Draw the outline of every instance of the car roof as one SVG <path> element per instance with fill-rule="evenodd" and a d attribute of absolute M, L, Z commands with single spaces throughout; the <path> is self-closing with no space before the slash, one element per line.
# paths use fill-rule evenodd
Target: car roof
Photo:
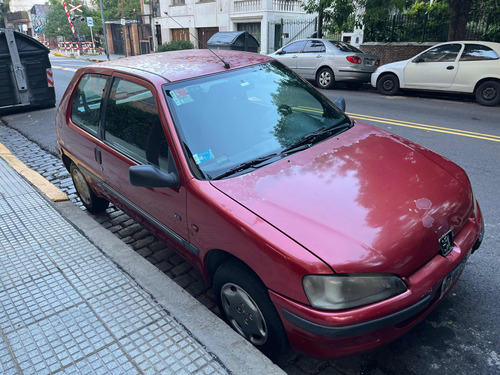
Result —
<path fill-rule="evenodd" d="M 214 50 L 214 52 L 230 65 L 230 69 L 226 69 L 223 62 L 209 50 L 205 49 L 191 49 L 159 53 L 155 53 L 120 59 L 103 63 L 95 64 L 92 66 L 110 68 L 119 71 L 125 71 L 129 72 L 133 70 L 151 73 L 159 76 L 171 82 L 192 78 L 200 76 L 232 70 L 273 60 L 272 58 L 259 54 L 239 51 L 223 50 Z"/>

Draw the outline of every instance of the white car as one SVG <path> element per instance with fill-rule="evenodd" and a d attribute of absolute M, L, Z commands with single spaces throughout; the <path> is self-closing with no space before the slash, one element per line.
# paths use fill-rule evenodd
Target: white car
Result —
<path fill-rule="evenodd" d="M 384 95 L 395 95 L 400 89 L 425 90 L 474 94 L 478 103 L 482 105 L 493 106 L 500 103 L 500 43 L 476 41 L 455 41 L 436 45 L 410 59 L 387 64 L 379 67 L 371 76 L 371 85 Z"/>

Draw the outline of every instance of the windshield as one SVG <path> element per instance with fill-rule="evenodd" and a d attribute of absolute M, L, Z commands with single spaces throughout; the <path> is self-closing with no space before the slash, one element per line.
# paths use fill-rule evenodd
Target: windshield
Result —
<path fill-rule="evenodd" d="M 272 163 L 281 157 L 306 148 L 301 139 L 309 146 L 346 129 L 346 124 L 350 126 L 350 120 L 313 88 L 288 69 L 275 61 L 236 70 L 166 85 L 164 87 L 166 98 L 180 137 L 184 142 L 186 155 L 197 178 L 214 179 L 244 173 L 258 167 L 258 164 L 267 159 Z M 313 136 L 325 130 L 329 131 L 325 137 Z M 331 133 L 331 129 L 339 130 Z"/>

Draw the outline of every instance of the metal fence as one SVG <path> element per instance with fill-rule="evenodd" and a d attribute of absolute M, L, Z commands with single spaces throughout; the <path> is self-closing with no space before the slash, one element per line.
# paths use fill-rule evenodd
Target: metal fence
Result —
<path fill-rule="evenodd" d="M 440 42 L 447 41 L 449 28 L 449 19 L 444 19 L 443 17 L 431 13 L 424 15 L 396 14 L 384 20 L 369 22 L 365 25 L 364 41 L 368 42 Z M 467 24 L 466 35 L 466 40 L 479 40 L 500 41 L 500 25 L 487 14 L 480 14 L 476 13 L 469 16 L 469 20 Z"/>

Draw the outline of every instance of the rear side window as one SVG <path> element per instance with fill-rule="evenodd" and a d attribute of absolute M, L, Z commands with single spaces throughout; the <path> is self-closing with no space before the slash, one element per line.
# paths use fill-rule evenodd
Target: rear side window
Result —
<path fill-rule="evenodd" d="M 490 60 L 494 60 L 499 59 L 499 55 L 495 51 L 488 47 L 483 45 L 475 44 L 466 44 L 464 50 L 460 59 L 460 61 L 469 61 Z"/>
<path fill-rule="evenodd" d="M 111 90 L 107 104 L 104 137 L 105 141 L 130 158 L 142 164 L 151 164 L 167 171 L 168 145 L 164 134 L 153 94 L 148 88 L 121 78 L 115 78 Z"/>
<path fill-rule="evenodd" d="M 316 53 L 325 52 L 326 50 L 324 45 L 323 42 L 319 41 L 311 40 L 313 41 L 307 41 L 303 51 L 303 53 Z"/>
<path fill-rule="evenodd" d="M 109 77 L 100 75 L 90 74 L 86 74 L 82 78 L 73 97 L 71 109 L 72 122 L 94 135 L 98 135 L 100 111 L 106 85 Z"/>

